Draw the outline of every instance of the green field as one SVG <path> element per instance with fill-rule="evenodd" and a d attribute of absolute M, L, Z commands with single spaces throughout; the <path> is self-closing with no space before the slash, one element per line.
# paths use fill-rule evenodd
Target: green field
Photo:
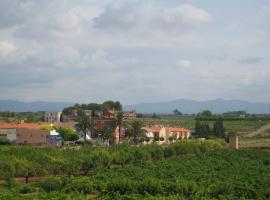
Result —
<path fill-rule="evenodd" d="M 226 130 L 226 132 L 238 132 L 243 133 L 241 132 L 247 133 L 255 130 L 265 125 L 270 123 L 270 120 L 263 120 L 257 119 L 259 120 L 242 119 L 244 120 L 224 120 L 224 126 Z M 146 125 L 158 125 L 171 126 L 182 127 L 190 129 L 194 129 L 195 125 L 195 119 L 190 117 L 187 118 L 183 117 L 171 116 L 173 117 L 167 117 L 160 119 L 150 119 L 150 118 L 142 120 L 145 126 Z M 210 126 L 212 126 L 214 122 L 212 121 L 208 121 L 206 122 L 210 124 Z"/>
<path fill-rule="evenodd" d="M 139 147 L 127 145 L 118 145 L 108 149 L 85 146 L 77 149 L 43 149 L 31 147 L 0 147 L 0 175 L 3 180 L 0 187 L 0 200 L 45 199 L 61 200 L 70 199 L 130 199 L 134 200 L 141 199 L 223 199 L 270 199 L 270 151 L 248 150 L 232 151 L 225 148 L 224 144 L 217 141 L 210 140 L 205 142 L 185 141 L 167 146 L 148 145 Z M 35 181 L 28 185 L 16 183 L 12 177 L 23 177 L 27 171 L 30 177 L 35 177 Z"/>

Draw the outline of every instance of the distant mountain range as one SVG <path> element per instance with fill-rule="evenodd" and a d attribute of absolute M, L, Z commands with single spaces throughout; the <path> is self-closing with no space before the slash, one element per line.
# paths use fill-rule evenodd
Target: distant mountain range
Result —
<path fill-rule="evenodd" d="M 200 112 L 204 110 L 209 110 L 214 113 L 222 113 L 230 111 L 245 111 L 249 113 L 264 114 L 270 114 L 270 103 L 261 103 L 251 102 L 239 100 L 229 100 L 219 99 L 203 101 L 198 101 L 186 99 L 179 99 L 171 101 L 166 102 L 148 103 L 143 103 L 134 105 L 130 105 L 124 106 L 124 110 L 135 110 L 140 113 L 167 113 L 173 113 L 173 110 L 177 109 L 183 113 L 189 114 L 196 113 Z"/>
<path fill-rule="evenodd" d="M 0 111 L 4 111 L 23 112 L 28 112 L 47 111 L 62 111 L 63 109 L 63 108 L 74 105 L 74 103 L 68 102 L 48 102 L 44 101 L 28 102 L 24 102 L 12 100 L 0 100 Z"/>
<path fill-rule="evenodd" d="M 221 99 L 202 101 L 198 101 L 186 99 L 179 99 L 171 101 L 165 102 L 148 103 L 144 103 L 132 105 L 124 105 L 124 111 L 135 110 L 139 113 L 162 113 L 166 114 L 173 113 L 173 110 L 177 109 L 183 113 L 190 114 L 196 113 L 200 112 L 204 110 L 209 110 L 215 113 L 222 113 L 230 111 L 245 111 L 249 113 L 266 114 L 270 114 L 270 103 L 261 103 L 251 102 L 239 100 L 227 100 Z M 29 102 L 25 102 L 10 100 L 0 100 L 0 111 L 28 112 L 29 111 L 33 112 L 42 111 L 62 111 L 66 107 L 74 105 L 74 103 L 70 102 L 49 102 L 43 101 Z"/>

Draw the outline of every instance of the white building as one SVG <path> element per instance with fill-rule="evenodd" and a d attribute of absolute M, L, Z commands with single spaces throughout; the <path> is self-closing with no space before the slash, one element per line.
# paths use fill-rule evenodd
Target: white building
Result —
<path fill-rule="evenodd" d="M 56 122 L 60 122 L 61 114 L 63 113 L 59 112 L 46 112 L 45 115 L 45 121 L 48 122 L 52 123 Z"/>

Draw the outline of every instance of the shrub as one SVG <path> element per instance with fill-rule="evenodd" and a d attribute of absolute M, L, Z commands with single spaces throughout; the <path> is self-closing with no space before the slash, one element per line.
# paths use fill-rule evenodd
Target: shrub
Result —
<path fill-rule="evenodd" d="M 122 195 L 125 194 L 131 194 L 136 192 L 134 182 L 128 179 L 117 179 L 119 180 L 114 180 L 108 183 L 107 186 L 106 191 L 109 193 L 118 193 Z"/>
<path fill-rule="evenodd" d="M 42 181 L 38 184 L 39 188 L 40 186 L 44 191 L 49 192 L 61 190 L 63 187 L 63 183 L 61 179 L 62 178 L 57 177 L 55 178 L 49 178 Z"/>
<path fill-rule="evenodd" d="M 142 195 L 150 194 L 152 195 L 163 194 L 163 188 L 159 180 L 155 179 L 147 179 L 139 183 L 137 187 L 138 189 L 138 193 Z"/>
<path fill-rule="evenodd" d="M 165 158 L 167 158 L 172 157 L 176 155 L 175 149 L 171 146 L 167 146 L 167 148 L 166 146 L 164 150 L 164 154 Z"/>
<path fill-rule="evenodd" d="M 152 159 L 157 160 L 162 159 L 164 158 L 164 154 L 163 149 L 160 145 L 154 144 L 150 144 L 152 145 L 149 145 L 146 147 L 149 152 L 150 152 Z"/>
<path fill-rule="evenodd" d="M 140 162 L 145 161 L 150 159 L 151 157 L 150 153 L 142 148 L 140 149 L 135 149 L 135 151 L 133 153 L 133 158 L 134 162 Z"/>
<path fill-rule="evenodd" d="M 36 192 L 38 189 L 35 187 L 31 185 L 25 185 L 23 186 L 19 189 L 20 194 L 21 193 L 24 194 Z"/>
<path fill-rule="evenodd" d="M 7 139 L 0 139 L 0 145 L 11 145 L 11 142 Z"/>
<path fill-rule="evenodd" d="M 94 185 L 92 181 L 87 177 L 82 177 L 78 178 L 73 178 L 70 183 L 66 186 L 65 191 L 70 192 L 77 192 L 86 194 L 90 194 L 90 193 L 94 192 Z"/>

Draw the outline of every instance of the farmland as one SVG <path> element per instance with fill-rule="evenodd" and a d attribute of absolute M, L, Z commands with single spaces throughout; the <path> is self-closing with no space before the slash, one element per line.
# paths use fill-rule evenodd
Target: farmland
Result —
<path fill-rule="evenodd" d="M 270 123 L 270 119 L 259 120 L 261 119 L 245 119 L 231 120 L 227 120 L 225 119 L 223 123 L 225 128 L 227 132 L 233 132 L 248 133 L 257 129 L 265 125 Z M 182 127 L 192 129 L 194 129 L 195 125 L 195 121 L 196 121 L 194 117 L 177 117 L 173 116 L 175 117 L 166 117 L 159 119 L 152 119 L 148 118 L 141 120 L 143 121 L 145 125 L 158 125 L 171 126 Z M 213 125 L 214 121 L 207 121 L 211 127 Z"/>
<path fill-rule="evenodd" d="M 10 200 L 33 199 L 104 199 L 211 199 L 270 199 L 270 151 L 248 150 L 233 151 L 226 149 L 224 142 L 210 140 L 205 142 L 184 141 L 166 146 L 150 145 L 137 147 L 123 144 L 108 148 L 92 147 L 87 145 L 80 148 L 48 149 L 43 149 L 32 147 L 0 147 L 0 174 L 3 180 L 0 189 L 0 199 Z M 40 177 L 39 181 L 31 183 L 27 185 L 15 183 L 13 177 L 24 177 L 27 172 L 30 177 Z"/>

